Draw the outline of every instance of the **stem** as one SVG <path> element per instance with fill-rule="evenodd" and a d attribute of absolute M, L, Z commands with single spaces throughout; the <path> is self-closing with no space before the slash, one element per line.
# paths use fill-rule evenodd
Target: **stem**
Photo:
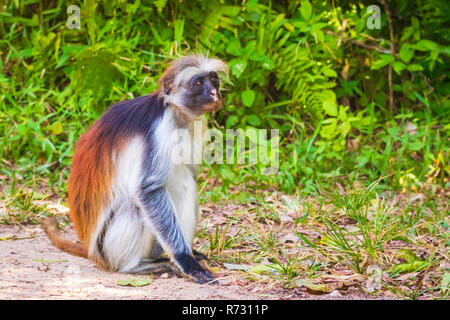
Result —
<path fill-rule="evenodd" d="M 386 1 L 387 0 L 379 0 L 379 1 L 384 7 L 386 12 L 388 23 L 390 35 L 390 42 L 391 52 L 392 56 L 395 56 L 394 37 L 393 27 L 392 22 L 391 16 L 388 5 Z M 392 82 L 392 67 L 393 66 L 389 65 L 388 72 L 389 95 L 389 107 L 391 112 L 393 112 L 394 106 L 394 100 Z"/>

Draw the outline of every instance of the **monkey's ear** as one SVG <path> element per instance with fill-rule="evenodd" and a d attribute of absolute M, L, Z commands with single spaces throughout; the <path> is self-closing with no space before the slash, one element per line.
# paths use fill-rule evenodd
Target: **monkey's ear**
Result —
<path fill-rule="evenodd" d="M 168 95 L 170 94 L 172 90 L 171 85 L 169 81 L 165 81 L 164 84 L 164 92 L 167 96 Z"/>

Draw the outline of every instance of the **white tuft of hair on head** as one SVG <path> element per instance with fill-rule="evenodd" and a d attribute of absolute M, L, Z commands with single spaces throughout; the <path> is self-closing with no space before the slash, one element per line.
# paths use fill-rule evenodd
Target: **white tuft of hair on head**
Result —
<path fill-rule="evenodd" d="M 228 68 L 226 64 L 222 61 L 218 59 L 214 58 L 209 58 L 204 56 L 200 56 L 199 63 L 199 68 L 201 72 L 209 72 L 213 71 L 218 72 L 224 72 L 227 76 L 228 74 Z"/>
<path fill-rule="evenodd" d="M 223 72 L 228 78 L 228 68 L 226 64 L 222 60 L 214 58 L 209 58 L 206 56 L 196 55 L 194 56 L 190 56 L 191 58 L 195 58 L 197 61 L 196 65 L 188 67 L 180 71 L 176 76 L 173 83 L 173 88 L 176 90 L 180 85 L 183 80 L 189 79 L 198 74 L 208 72 Z"/>

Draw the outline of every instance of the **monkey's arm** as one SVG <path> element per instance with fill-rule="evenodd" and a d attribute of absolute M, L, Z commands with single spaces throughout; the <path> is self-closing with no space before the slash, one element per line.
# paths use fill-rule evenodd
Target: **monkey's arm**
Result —
<path fill-rule="evenodd" d="M 169 255 L 171 255 L 182 272 L 195 278 L 200 283 L 210 282 L 214 279 L 212 274 L 201 266 L 192 255 L 188 244 L 182 233 L 182 231 L 177 219 L 170 197 L 164 186 L 154 188 L 150 185 L 143 185 L 139 198 L 146 216 L 152 227 L 160 244 Z"/>

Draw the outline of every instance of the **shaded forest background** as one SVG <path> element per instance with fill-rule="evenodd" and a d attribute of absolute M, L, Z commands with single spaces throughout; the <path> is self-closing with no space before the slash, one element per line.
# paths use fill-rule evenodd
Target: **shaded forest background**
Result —
<path fill-rule="evenodd" d="M 260 166 L 214 166 L 211 170 L 226 186 L 246 184 L 251 181 L 286 191 L 300 189 L 308 194 L 317 190 L 317 186 L 335 181 L 373 181 L 381 176 L 390 189 L 418 188 L 427 180 L 445 187 L 448 175 L 449 89 L 449 33 L 448 2 L 444 1 L 242 1 L 74 1 L 7 1 L 1 8 L 0 39 L 0 108 L 0 157 L 3 161 L 3 175 L 49 176 L 49 184 L 59 192 L 64 191 L 74 143 L 81 133 L 112 103 L 149 93 L 157 88 L 157 80 L 169 61 L 182 54 L 200 52 L 226 59 L 232 74 L 226 85 L 226 107 L 215 115 L 211 124 L 218 128 L 275 128 L 280 130 L 281 140 L 280 169 L 276 176 L 262 176 Z M 81 29 L 69 29 L 66 25 L 69 15 L 66 8 L 74 3 L 81 9 Z M 373 4 L 379 5 L 381 13 L 380 29 L 369 29 L 366 24 L 371 14 L 366 8 Z"/>

